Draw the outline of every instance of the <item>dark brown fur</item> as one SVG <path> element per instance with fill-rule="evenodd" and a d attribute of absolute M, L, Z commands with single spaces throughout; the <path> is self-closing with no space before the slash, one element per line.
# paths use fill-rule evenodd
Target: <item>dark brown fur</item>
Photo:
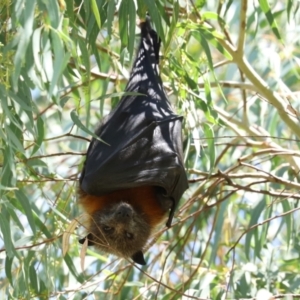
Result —
<path fill-rule="evenodd" d="M 157 225 L 161 223 L 166 215 L 167 210 L 161 206 L 156 194 L 156 188 L 149 186 L 120 190 L 101 196 L 88 195 L 80 190 L 80 203 L 88 215 L 87 229 L 89 233 L 87 237 L 89 241 L 89 245 L 94 245 L 100 250 L 117 255 L 121 257 L 131 257 L 137 262 L 140 260 L 134 258 L 136 254 L 142 254 L 143 249 Z"/>

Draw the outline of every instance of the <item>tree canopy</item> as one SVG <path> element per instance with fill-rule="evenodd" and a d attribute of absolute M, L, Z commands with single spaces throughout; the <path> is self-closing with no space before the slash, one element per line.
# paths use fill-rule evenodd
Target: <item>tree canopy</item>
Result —
<path fill-rule="evenodd" d="M 0 263 L 0 299 L 120 299 L 300 299 L 300 191 L 300 2 L 295 0 L 280 1 L 262 0 L 257 1 L 153 0 L 60 0 L 54 1 L 32 0 L 2 0 L 0 6 Z M 162 41 L 160 72 L 171 103 L 177 113 L 184 116 L 183 133 L 185 164 L 190 186 L 182 198 L 171 228 L 158 228 L 155 242 L 146 252 L 147 265 L 141 268 L 127 260 L 105 255 L 92 248 L 85 253 L 78 241 L 84 230 L 77 221 L 82 213 L 77 202 L 78 179 L 88 144 L 98 123 L 119 102 L 126 84 L 139 39 L 139 21 L 145 17 L 147 11 Z"/>

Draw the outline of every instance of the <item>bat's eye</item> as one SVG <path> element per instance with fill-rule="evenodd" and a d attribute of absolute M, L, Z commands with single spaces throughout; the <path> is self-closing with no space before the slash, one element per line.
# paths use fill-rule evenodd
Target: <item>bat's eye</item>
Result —
<path fill-rule="evenodd" d="M 105 231 L 111 231 L 113 228 L 109 226 L 104 226 L 103 229 Z"/>
<path fill-rule="evenodd" d="M 133 234 L 128 232 L 125 232 L 127 238 L 131 240 L 133 239 Z"/>

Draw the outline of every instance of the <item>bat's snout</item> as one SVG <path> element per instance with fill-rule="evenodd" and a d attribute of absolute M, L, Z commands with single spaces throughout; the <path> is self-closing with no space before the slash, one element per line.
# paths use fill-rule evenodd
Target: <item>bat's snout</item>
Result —
<path fill-rule="evenodd" d="M 128 222 L 131 218 L 132 220 L 133 214 L 133 209 L 130 205 L 126 203 L 121 203 L 123 204 L 120 204 L 116 211 L 115 215 L 117 220 L 120 222 Z"/>

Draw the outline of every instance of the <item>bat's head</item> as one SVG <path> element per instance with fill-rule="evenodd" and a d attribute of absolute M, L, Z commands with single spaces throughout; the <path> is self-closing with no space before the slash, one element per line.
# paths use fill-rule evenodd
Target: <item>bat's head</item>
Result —
<path fill-rule="evenodd" d="M 150 227 L 142 214 L 131 205 L 125 202 L 119 202 L 111 205 L 104 209 L 95 212 L 91 217 L 90 232 L 86 238 L 79 241 L 83 243 L 87 237 L 88 241 L 88 245 L 93 245 L 102 251 L 114 254 L 121 257 L 131 258 L 135 262 L 142 265 L 146 265 L 142 250 L 147 243 L 150 236 Z"/>

